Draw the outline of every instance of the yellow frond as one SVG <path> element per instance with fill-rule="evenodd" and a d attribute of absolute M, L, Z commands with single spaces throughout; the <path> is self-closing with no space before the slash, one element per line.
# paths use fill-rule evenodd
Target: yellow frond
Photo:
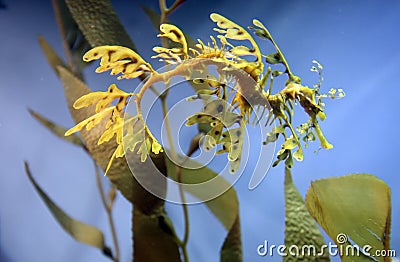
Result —
<path fill-rule="evenodd" d="M 101 47 L 96 47 L 90 50 L 83 56 L 83 60 L 87 62 L 100 59 L 101 57 L 100 66 L 96 70 L 96 72 L 103 72 L 108 70 L 112 70 L 110 74 L 123 74 L 118 79 L 125 78 L 133 78 L 138 76 L 146 72 L 154 72 L 154 71 L 150 64 L 147 63 L 142 57 L 132 50 L 128 48 L 119 46 L 99 46 Z"/>
<path fill-rule="evenodd" d="M 247 40 L 251 43 L 252 47 L 251 49 L 244 46 L 233 47 L 231 51 L 234 55 L 238 56 L 244 56 L 251 55 L 256 57 L 256 62 L 247 62 L 250 64 L 239 67 L 243 69 L 253 77 L 257 82 L 259 75 L 263 72 L 264 66 L 262 59 L 262 55 L 260 50 L 256 42 L 251 35 L 245 29 L 228 19 L 216 13 L 211 13 L 210 17 L 212 21 L 217 23 L 218 28 L 213 29 L 226 38 L 236 40 Z M 227 43 L 226 39 L 220 41 Z"/>
<path fill-rule="evenodd" d="M 138 144 L 144 141 L 145 131 L 144 133 L 144 128 L 135 132 L 128 132 L 128 134 L 123 137 L 123 144 L 127 151 L 129 149 L 132 153 L 135 149 L 137 144 Z"/>
<path fill-rule="evenodd" d="M 234 161 L 237 159 L 238 159 L 242 152 L 242 148 L 244 136 L 244 124 L 243 127 L 236 128 L 228 130 L 229 134 L 231 145 L 228 155 L 228 160 L 230 161 Z"/>
<path fill-rule="evenodd" d="M 216 13 L 212 13 L 210 16 L 210 17 L 212 21 L 217 23 L 217 26 L 224 29 L 233 28 L 238 26 L 237 24 L 233 22 L 221 15 Z"/>
<path fill-rule="evenodd" d="M 160 61 L 164 61 L 170 63 L 174 63 L 178 62 L 178 63 L 182 62 L 181 57 L 180 59 L 179 55 L 183 55 L 182 50 L 179 48 L 172 48 L 170 49 L 162 47 L 155 47 L 154 46 L 153 51 L 158 53 L 158 54 L 151 57 L 152 58 L 160 58 Z"/>
<path fill-rule="evenodd" d="M 160 31 L 163 33 L 158 35 L 158 37 L 166 37 L 170 39 L 172 41 L 181 44 L 182 48 L 182 52 L 184 56 L 185 59 L 188 58 L 188 46 L 184 35 L 182 31 L 177 27 L 171 24 L 161 24 L 160 27 Z"/>
<path fill-rule="evenodd" d="M 142 143 L 137 152 L 137 154 L 140 154 L 141 156 L 141 162 L 145 162 L 146 158 L 147 160 L 147 155 L 148 155 L 151 148 L 151 143 L 149 138 L 146 138 Z"/>
<path fill-rule="evenodd" d="M 105 96 L 106 96 L 105 92 L 98 91 L 100 92 L 92 92 L 88 94 L 81 97 L 74 102 L 73 106 L 75 109 L 79 109 L 93 105 Z"/>
<path fill-rule="evenodd" d="M 89 130 L 91 129 L 98 124 L 105 118 L 107 117 L 111 117 L 112 111 L 116 108 L 114 107 L 109 107 L 103 111 L 96 114 L 82 121 L 75 126 L 70 129 L 66 131 L 65 136 L 67 136 L 71 135 L 71 134 L 79 131 L 84 127 L 86 126 L 86 129 Z"/>
<path fill-rule="evenodd" d="M 119 158 L 124 156 L 125 155 L 125 151 L 123 145 L 121 144 L 119 144 L 115 152 L 116 152 L 115 156 L 117 157 L 115 158 Z"/>
<path fill-rule="evenodd" d="M 116 84 L 112 84 L 112 86 L 111 84 L 106 92 L 102 92 L 99 94 L 99 98 L 100 98 L 96 106 L 96 111 L 97 113 L 101 111 L 105 108 L 109 106 L 114 99 L 119 99 L 125 101 L 129 97 L 133 95 L 130 93 L 126 93 L 123 91 L 117 88 Z M 122 110 L 121 105 L 117 105 L 116 108 L 117 106 L 118 111 Z M 101 92 L 96 92 L 96 93 L 100 93 Z M 120 104 L 120 102 L 117 103 Z M 125 106 L 125 105 L 126 104 L 122 105 Z"/>
<path fill-rule="evenodd" d="M 117 158 L 123 157 L 125 154 L 124 148 L 123 148 L 122 144 L 119 144 L 118 146 L 111 157 L 107 166 L 105 173 L 106 176 L 108 172 L 112 165 L 114 159 Z"/>
<path fill-rule="evenodd" d="M 107 129 L 105 131 L 101 136 L 98 141 L 98 145 L 103 144 L 101 143 L 107 142 L 116 135 L 116 140 L 117 144 L 121 144 L 122 142 L 123 128 L 124 122 L 123 118 L 119 117 L 116 117 L 115 122 Z"/>
<path fill-rule="evenodd" d="M 159 144 L 157 140 L 153 140 L 152 143 L 152 152 L 156 154 L 160 154 L 158 153 L 163 152 L 162 146 Z"/>
<path fill-rule="evenodd" d="M 249 55 L 254 56 L 255 54 L 254 55 L 254 50 L 250 50 L 248 47 L 244 46 L 235 46 L 237 47 L 233 47 L 230 51 L 232 53 L 237 56 L 244 56 Z"/>
<path fill-rule="evenodd" d="M 230 165 L 230 170 L 228 171 L 232 174 L 236 173 L 238 169 L 240 166 L 240 158 L 235 159 L 237 160 L 229 161 Z"/>

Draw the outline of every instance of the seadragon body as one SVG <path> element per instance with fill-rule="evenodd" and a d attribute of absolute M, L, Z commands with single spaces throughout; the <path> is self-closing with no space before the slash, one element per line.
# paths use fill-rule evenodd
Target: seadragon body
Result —
<path fill-rule="evenodd" d="M 216 119 L 199 114 L 188 118 L 187 125 L 204 122 L 210 125 L 209 135 L 214 138 L 215 142 L 204 142 L 209 148 L 221 144 L 223 149 L 218 152 L 227 152 L 231 167 L 231 172 L 235 172 L 239 167 L 244 125 L 250 122 L 250 117 L 255 106 L 263 107 L 268 109 L 268 119 L 279 119 L 280 127 L 267 137 L 266 142 L 275 141 L 281 134 L 285 140 L 278 154 L 278 162 L 286 158 L 286 165 L 290 167 L 290 160 L 294 149 L 293 157 L 300 161 L 303 157 L 301 142 L 291 123 L 293 112 L 292 106 L 294 101 L 298 101 L 310 118 L 310 123 L 307 127 L 315 130 L 323 148 L 329 148 L 333 146 L 327 142 L 320 129 L 317 117 L 323 120 L 324 116 L 323 109 L 319 101 L 316 97 L 318 90 L 301 85 L 300 78 L 292 74 L 288 65 L 282 54 L 266 28 L 260 21 L 254 20 L 251 28 L 257 36 L 271 41 L 277 49 L 277 54 L 263 55 L 255 40 L 249 32 L 235 23 L 219 14 L 214 13 L 209 16 L 218 26 L 214 29 L 218 34 L 219 45 L 215 38 L 211 36 L 211 43 L 205 44 L 200 39 L 194 48 L 189 47 L 182 31 L 176 26 L 169 24 L 161 24 L 159 37 L 165 37 L 178 44 L 178 47 L 169 48 L 163 47 L 152 48 L 157 54 L 152 58 L 157 58 L 167 63 L 176 65 L 173 69 L 160 73 L 153 69 L 151 65 L 135 52 L 128 48 L 119 46 L 102 46 L 93 48 L 84 55 L 83 60 L 87 62 L 100 59 L 100 66 L 96 69 L 98 73 L 111 70 L 111 75 L 119 75 L 118 79 L 127 79 L 136 78 L 144 74 L 149 76 L 138 93 L 125 93 L 112 84 L 106 92 L 95 92 L 79 98 L 73 106 L 77 109 L 96 104 L 96 114 L 67 131 L 66 135 L 76 132 L 85 127 L 89 130 L 103 120 L 107 121 L 106 129 L 98 142 L 100 144 L 108 141 L 115 136 L 118 146 L 109 162 L 108 171 L 114 158 L 124 156 L 126 150 L 136 151 L 144 162 L 149 153 L 157 154 L 163 151 L 162 147 L 144 122 L 141 110 L 141 100 L 145 92 L 154 84 L 158 82 L 166 82 L 174 76 L 190 76 L 191 72 L 197 68 L 204 68 L 211 64 L 216 66 L 221 77 L 217 80 L 213 79 L 205 80 L 210 86 L 209 94 L 221 97 L 220 89 L 225 87 L 228 78 L 234 79 L 233 96 L 231 100 L 226 96 L 221 96 L 234 108 L 238 108 L 240 113 L 232 124 L 239 124 L 233 128 L 229 128 L 223 119 Z M 142 121 L 141 130 L 124 134 L 123 127 L 125 122 L 123 113 L 130 98 L 136 102 L 137 115 L 128 119 L 134 126 L 137 121 Z M 264 90 L 269 78 L 271 87 L 273 78 L 283 74 L 288 74 L 288 80 L 285 87 L 277 94 L 271 94 L 272 89 Z M 271 72 L 269 65 L 264 76 L 264 64 L 263 57 L 268 64 L 282 63 L 287 69 L 283 72 Z M 233 45 L 228 40 L 235 40 L 245 45 Z M 290 130 L 291 136 L 286 134 L 286 127 Z M 115 105 L 111 105 L 113 101 L 117 101 Z"/>

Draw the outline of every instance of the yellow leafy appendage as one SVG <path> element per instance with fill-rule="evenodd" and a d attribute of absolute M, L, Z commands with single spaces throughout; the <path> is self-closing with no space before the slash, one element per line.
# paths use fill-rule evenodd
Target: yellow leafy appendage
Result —
<path fill-rule="evenodd" d="M 99 59 L 101 58 L 100 65 L 96 70 L 97 74 L 108 70 L 112 70 L 110 74 L 113 75 L 122 74 L 117 78 L 120 79 L 126 78 L 127 79 L 135 78 L 147 72 L 154 72 L 153 68 L 146 62 L 135 52 L 128 48 L 119 46 L 99 46 L 101 47 L 96 47 L 87 52 L 83 57 L 84 61 L 88 62 Z"/>
<path fill-rule="evenodd" d="M 130 93 L 126 93 L 121 90 L 113 83 L 106 92 L 93 92 L 79 98 L 73 105 L 75 109 L 96 105 L 95 114 L 87 119 L 82 121 L 65 133 L 66 136 L 79 131 L 86 126 L 86 130 L 89 130 L 100 123 L 104 120 L 107 120 L 106 129 L 99 139 L 98 142 L 99 145 L 110 140 L 116 134 L 116 142 L 118 146 L 111 159 L 108 165 L 107 170 L 110 168 L 112 161 L 115 157 L 121 157 L 124 155 L 122 145 L 123 118 L 122 114 L 128 99 L 134 94 Z M 114 100 L 118 100 L 114 106 L 110 106 Z"/>

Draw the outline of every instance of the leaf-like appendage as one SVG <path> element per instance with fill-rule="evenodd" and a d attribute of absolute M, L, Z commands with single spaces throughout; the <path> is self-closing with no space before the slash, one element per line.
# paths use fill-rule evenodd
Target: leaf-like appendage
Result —
<path fill-rule="evenodd" d="M 315 131 L 320 142 L 322 148 L 326 149 L 330 149 L 333 148 L 333 145 L 329 143 L 327 139 L 325 137 L 320 127 L 317 119 L 315 118 L 317 117 L 312 117 L 312 119 L 314 126 Z"/>
<path fill-rule="evenodd" d="M 291 137 L 287 139 L 286 140 L 282 145 L 282 149 L 291 150 L 297 147 L 298 145 L 298 143 L 294 137 Z"/>
<path fill-rule="evenodd" d="M 103 144 L 101 143 L 107 142 L 116 135 L 116 140 L 117 144 L 122 144 L 123 127 L 124 123 L 124 119 L 120 117 L 116 117 L 114 121 L 109 127 L 109 128 L 104 131 L 104 132 L 100 137 L 98 141 L 98 145 Z"/>
<path fill-rule="evenodd" d="M 230 51 L 232 53 L 237 56 L 240 56 L 253 55 L 254 51 L 252 51 L 252 50 L 245 46 L 237 46 L 233 47 Z"/>
<path fill-rule="evenodd" d="M 218 123 L 207 132 L 207 135 L 204 142 L 204 147 L 207 151 L 213 148 L 217 145 L 216 141 L 219 141 L 223 130 L 224 126 L 222 123 Z"/>
<path fill-rule="evenodd" d="M 373 255 L 376 250 L 389 250 L 390 240 L 391 206 L 391 198 L 390 189 L 385 182 L 372 175 L 364 174 L 353 174 L 347 176 L 328 178 L 312 182 L 306 196 L 306 202 L 308 210 L 315 219 L 338 246 L 343 248 L 343 250 L 349 250 L 348 246 L 352 244 L 351 241 L 360 247 L 368 245 L 372 248 L 366 251 Z M 347 256 L 342 256 L 342 261 L 370 261 L 372 260 L 362 255 L 356 257 L 350 252 Z M 390 257 L 381 257 L 375 256 L 374 259 L 378 261 L 390 261 Z"/>
<path fill-rule="evenodd" d="M 303 161 L 304 157 L 304 156 L 303 152 L 302 147 L 298 147 L 300 148 L 294 153 L 293 152 L 293 156 L 297 161 L 301 162 L 299 161 Z"/>
<path fill-rule="evenodd" d="M 161 24 L 160 27 L 160 31 L 163 33 L 158 35 L 160 37 L 166 37 L 173 41 L 182 45 L 183 51 L 187 53 L 187 43 L 185 37 L 183 33 L 179 28 L 174 25 L 170 24 Z"/>
<path fill-rule="evenodd" d="M 64 135 L 68 136 L 71 134 L 79 131 L 86 126 L 86 130 L 89 130 L 100 123 L 103 119 L 110 118 L 113 110 L 116 108 L 114 107 L 108 107 L 108 108 L 82 121 L 75 126 L 68 130 Z"/>
<path fill-rule="evenodd" d="M 165 37 L 176 43 L 178 43 L 182 46 L 180 48 L 176 48 L 156 47 L 152 49 L 159 54 L 151 58 L 159 57 L 159 58 L 163 59 L 167 62 L 172 63 L 181 62 L 180 56 L 183 56 L 183 60 L 189 58 L 188 51 L 188 45 L 185 37 L 182 31 L 177 27 L 171 24 L 161 24 L 160 27 L 161 34 L 157 35 L 159 37 Z"/>
<path fill-rule="evenodd" d="M 227 111 L 227 105 L 220 100 L 212 100 L 207 102 L 202 112 L 194 114 L 187 119 L 186 125 L 189 126 L 196 124 L 203 124 L 207 127 L 205 132 L 207 135 L 204 140 L 203 147 L 207 151 L 222 143 L 222 149 L 218 150 L 216 154 L 228 153 L 228 159 L 230 163 L 230 173 L 235 173 L 238 169 L 240 165 L 240 158 L 242 151 L 245 129 L 245 124 L 239 114 L 233 112 Z M 239 127 L 235 128 L 229 128 L 235 124 L 239 124 Z M 226 131 L 222 131 L 225 127 Z"/>
<path fill-rule="evenodd" d="M 115 158 L 111 167 L 107 173 L 107 177 L 120 191 L 127 200 L 141 210 L 144 214 L 151 215 L 156 213 L 159 207 L 163 204 L 163 200 L 150 193 L 141 186 L 134 177 L 127 163 L 125 158 Z M 95 113 L 95 106 L 91 106 L 87 108 L 83 108 L 79 110 L 75 110 L 72 105 L 80 97 L 92 91 L 80 80 L 74 76 L 71 72 L 64 68 L 59 67 L 60 78 L 63 84 L 66 97 L 70 111 L 75 123 L 79 123 Z M 117 149 L 119 145 L 113 139 L 98 146 L 98 141 L 102 133 L 106 130 L 107 121 L 106 119 L 96 126 L 89 132 L 84 129 L 81 132 L 81 136 L 85 143 L 91 156 L 102 169 L 105 171 L 112 155 Z M 149 171 L 141 164 L 139 156 L 133 153 L 131 161 L 135 161 L 135 175 L 139 174 L 145 176 Z M 164 161 L 164 154 L 158 154 L 148 161 L 153 161 L 158 169 L 164 174 L 167 174 Z"/>
<path fill-rule="evenodd" d="M 228 136 L 231 143 L 231 148 L 229 152 L 228 159 L 231 161 L 233 161 L 237 159 L 241 153 L 244 135 L 245 127 L 243 124 L 242 126 L 238 128 L 230 129 L 228 132 L 229 136 Z"/>
<path fill-rule="evenodd" d="M 260 37 L 270 40 L 272 39 L 270 34 L 266 27 L 258 20 L 256 19 L 253 20 L 253 25 L 257 27 L 257 28 L 250 27 L 251 29 L 255 29 L 255 34 Z"/>
<path fill-rule="evenodd" d="M 114 158 L 124 157 L 125 153 L 122 142 L 124 120 L 122 116 L 121 116 L 128 100 L 133 94 L 125 92 L 117 88 L 116 84 L 112 84 L 106 92 L 94 92 L 84 95 L 74 102 L 74 108 L 79 109 L 91 106 L 96 104 L 96 114 L 80 122 L 76 126 L 65 132 L 65 136 L 68 136 L 75 132 L 80 131 L 85 125 L 88 131 L 89 130 L 98 124 L 103 120 L 109 118 L 105 127 L 106 129 L 100 137 L 97 144 L 99 145 L 109 141 L 116 135 L 116 142 L 118 145 L 107 165 L 106 174 L 110 168 Z M 109 107 L 110 104 L 117 99 L 118 100 L 115 106 Z M 130 121 L 138 118 L 134 117 L 127 121 Z M 160 151 L 157 147 L 156 149 L 157 153 Z"/>
<path fill-rule="evenodd" d="M 158 54 L 151 57 L 152 58 L 159 58 L 159 61 L 163 61 L 169 64 L 177 64 L 182 62 L 181 56 L 183 56 L 184 60 L 185 55 L 183 51 L 182 53 L 182 48 L 170 48 L 158 47 L 154 47 L 152 50 Z"/>
<path fill-rule="evenodd" d="M 276 54 L 270 54 L 265 57 L 267 63 L 272 64 L 284 63 L 283 62 L 282 58 L 279 53 L 274 53 Z"/>
<path fill-rule="evenodd" d="M 243 59 L 236 65 L 243 69 L 253 77 L 253 79 L 258 80 L 259 75 L 263 72 L 264 65 L 262 61 L 262 55 L 259 48 L 257 44 L 251 35 L 243 28 L 230 20 L 219 14 L 213 13 L 210 16 L 212 21 L 217 23 L 218 28 L 213 29 L 226 38 L 234 40 L 248 40 L 252 45 L 252 49 L 242 46 L 233 47 L 230 51 L 237 56 L 244 56 L 251 55 L 256 57 L 256 62 L 250 62 Z"/>
<path fill-rule="evenodd" d="M 150 64 L 144 61 L 137 53 L 130 49 L 125 47 L 117 46 L 99 46 L 101 47 L 96 47 L 90 50 L 83 56 L 83 60 L 87 62 L 99 59 L 101 58 L 100 65 L 96 70 L 98 73 L 110 70 L 112 75 L 121 74 L 118 79 L 128 78 L 126 79 L 135 78 L 147 72 L 154 72 L 154 71 Z"/>
<path fill-rule="evenodd" d="M 100 92 L 92 92 L 79 98 L 79 99 L 75 101 L 74 105 L 73 105 L 75 109 L 79 109 L 90 106 L 96 103 L 96 113 L 100 112 L 110 105 L 114 100 L 119 99 L 118 104 L 117 102 L 116 108 L 121 109 L 125 106 L 126 100 L 134 94 L 130 93 L 126 93 L 118 88 L 115 84 L 111 84 L 106 92 L 98 91 Z"/>

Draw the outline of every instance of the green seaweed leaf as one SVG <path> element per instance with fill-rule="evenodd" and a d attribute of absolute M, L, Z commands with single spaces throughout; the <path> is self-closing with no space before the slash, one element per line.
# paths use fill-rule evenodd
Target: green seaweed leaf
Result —
<path fill-rule="evenodd" d="M 39 36 L 38 39 L 40 46 L 49 64 L 57 75 L 58 76 L 59 76 L 58 72 L 57 67 L 61 66 L 62 67 L 67 68 L 66 64 L 64 62 L 58 55 L 46 40 L 41 36 Z"/>
<path fill-rule="evenodd" d="M 316 256 L 313 254 L 304 253 L 299 252 L 299 255 L 293 256 L 286 250 L 287 255 L 283 259 L 285 262 L 302 260 L 303 261 L 330 261 L 329 257 L 328 250 L 324 248 L 324 253 L 318 257 L 318 254 L 325 242 L 322 234 L 318 227 L 316 222 L 307 210 L 304 199 L 301 196 L 293 182 L 291 172 L 289 168 L 285 168 L 285 207 L 286 211 L 285 226 L 285 246 L 288 247 L 297 246 L 300 251 L 301 251 L 303 247 L 310 246 L 315 247 L 316 252 Z"/>
<path fill-rule="evenodd" d="M 150 193 L 139 184 L 132 174 L 125 158 L 116 158 L 107 174 L 107 178 L 111 181 L 127 200 L 133 204 L 135 208 L 140 214 L 140 222 L 134 222 L 139 224 L 132 224 L 132 229 L 134 240 L 134 250 L 144 245 L 143 243 L 157 243 L 157 246 L 161 246 L 170 247 L 174 249 L 178 248 L 175 239 L 165 236 L 169 234 L 162 230 L 156 228 L 161 226 L 154 223 L 155 217 L 162 216 L 167 217 L 166 211 L 160 211 L 163 207 L 164 201 Z M 62 67 L 58 67 L 60 78 L 63 84 L 65 95 L 69 109 L 76 124 L 94 114 L 95 106 L 87 107 L 76 111 L 73 107 L 74 102 L 80 97 L 87 94 L 91 91 L 87 85 L 75 76 L 67 69 Z M 91 156 L 102 169 L 105 170 L 112 154 L 115 150 L 117 145 L 114 140 L 98 145 L 97 142 L 105 127 L 106 122 L 104 121 L 90 131 L 82 130 L 81 136 L 86 145 Z M 166 173 L 164 158 L 164 154 L 160 153 L 147 161 L 153 161 L 160 171 Z M 140 162 L 140 156 L 136 154 L 138 158 L 137 161 L 135 176 L 146 176 L 149 171 L 144 169 L 147 167 Z M 158 257 L 166 257 L 170 255 L 172 251 L 164 249 L 158 249 Z M 175 261 L 179 261 L 177 256 L 173 256 Z M 138 256 L 138 250 L 134 256 Z M 132 221 L 136 219 L 132 216 Z M 137 260 L 141 262 L 147 260 Z M 134 233 L 138 231 L 142 233 Z"/>
<path fill-rule="evenodd" d="M 230 187 L 227 191 L 215 198 L 206 202 L 205 203 L 210 210 L 224 226 L 229 231 L 237 218 L 239 210 L 238 200 L 236 192 L 234 188 Z M 181 182 L 184 184 L 199 184 L 212 179 L 218 180 L 215 184 L 223 190 L 229 186 L 229 182 L 212 170 L 206 167 L 203 167 L 198 169 L 190 169 L 182 168 L 182 175 Z M 166 161 L 167 164 L 168 176 L 172 179 L 176 181 L 176 166 L 168 157 Z M 187 192 L 200 199 L 204 199 L 204 194 L 208 194 L 206 192 L 195 189 L 191 187 L 184 188 L 188 190 Z M 195 161 L 189 160 L 185 162 L 189 165 L 200 166 Z M 214 192 L 219 190 L 213 189 Z"/>
<path fill-rule="evenodd" d="M 137 50 L 135 46 L 119 19 L 109 0 L 66 0 L 66 3 L 74 19 L 82 32 L 92 47 L 107 45 L 118 45 L 127 47 L 133 50 Z"/>
<path fill-rule="evenodd" d="M 240 262 L 243 260 L 242 255 L 241 231 L 240 226 L 240 218 L 238 214 L 237 216 L 234 223 L 229 231 L 227 236 L 224 241 L 220 254 L 220 261 L 223 262 Z"/>
<path fill-rule="evenodd" d="M 390 242 L 391 204 L 390 189 L 385 182 L 372 175 L 366 174 L 353 174 L 346 176 L 322 179 L 312 182 L 306 196 L 306 201 L 307 207 L 311 214 L 331 238 L 335 241 L 338 246 L 343 246 L 345 250 L 351 244 L 356 244 L 360 247 L 367 245 L 371 246 L 371 250 L 366 250 L 371 254 L 375 254 L 375 250 L 388 250 Z M 342 256 L 342 261 L 372 261 L 366 256 L 353 256 L 351 252 L 348 256 Z M 390 257 L 373 257 L 378 261 L 390 261 Z"/>
<path fill-rule="evenodd" d="M 53 216 L 63 229 L 72 237 L 76 240 L 82 243 L 98 248 L 102 251 L 105 256 L 112 258 L 112 253 L 110 248 L 105 245 L 104 240 L 104 236 L 102 232 L 97 228 L 87 224 L 81 222 L 71 217 L 67 214 L 53 202 L 50 198 L 41 188 L 34 179 L 32 175 L 27 162 L 24 162 L 25 168 L 26 173 L 30 181 L 41 198 L 42 199 Z"/>
<path fill-rule="evenodd" d="M 150 216 L 148 216 L 136 208 L 133 208 L 133 214 L 132 218 L 134 250 L 133 251 L 133 261 L 138 262 L 159 262 L 157 261 L 174 262 L 181 261 L 179 250 L 176 244 L 173 226 L 170 222 L 168 217 L 165 212 L 164 208 L 161 209 L 159 214 Z"/>
<path fill-rule="evenodd" d="M 160 21 L 161 16 L 159 13 L 152 9 L 148 7 L 143 4 L 140 5 L 142 9 L 148 17 L 150 20 L 152 24 L 157 31 L 157 32 L 159 31 Z M 169 23 L 169 21 L 166 22 Z"/>
<path fill-rule="evenodd" d="M 234 188 L 230 187 L 227 191 L 215 198 L 204 203 L 223 225 L 228 232 L 228 233 L 221 250 L 221 261 L 242 261 L 241 236 L 239 214 L 239 205 L 237 195 Z M 182 168 L 182 173 L 181 182 L 184 184 L 198 184 L 215 178 L 218 182 L 214 184 L 222 191 L 229 185 L 229 182 L 212 170 L 206 167 L 203 167 L 198 169 L 188 169 Z M 170 159 L 166 160 L 168 173 L 170 178 L 176 181 L 176 166 Z M 205 192 L 200 190 L 196 190 L 191 187 L 183 188 L 192 195 L 200 199 L 204 199 Z M 200 166 L 194 162 L 196 161 L 188 160 L 185 164 L 196 166 Z"/>
<path fill-rule="evenodd" d="M 70 136 L 66 136 L 64 135 L 65 133 L 68 129 L 58 125 L 34 111 L 30 109 L 28 109 L 29 113 L 40 123 L 44 126 L 55 135 L 63 140 L 64 140 L 73 144 L 81 147 L 85 147 L 85 145 L 77 134 L 73 134 Z"/>
<path fill-rule="evenodd" d="M 53 6 L 54 11 L 58 26 L 62 37 L 64 49 L 70 69 L 77 75 L 82 79 L 82 77 L 81 70 L 89 64 L 84 62 L 83 63 L 82 58 L 83 54 L 90 48 L 89 44 L 78 27 L 76 23 L 73 19 L 71 14 L 64 0 L 52 0 Z"/>

